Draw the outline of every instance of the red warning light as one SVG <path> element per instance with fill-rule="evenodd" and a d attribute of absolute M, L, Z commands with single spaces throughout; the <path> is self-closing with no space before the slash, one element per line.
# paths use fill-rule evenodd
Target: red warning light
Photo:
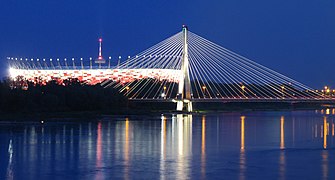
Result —
<path fill-rule="evenodd" d="M 102 38 L 99 38 L 99 42 L 102 42 Z"/>

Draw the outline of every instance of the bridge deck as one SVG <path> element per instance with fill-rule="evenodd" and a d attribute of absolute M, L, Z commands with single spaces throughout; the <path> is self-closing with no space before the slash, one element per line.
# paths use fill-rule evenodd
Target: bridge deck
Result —
<path fill-rule="evenodd" d="M 251 102 L 270 103 L 274 103 L 272 102 L 279 103 L 281 102 L 286 103 L 335 103 L 335 98 L 196 98 L 189 100 L 192 102 L 217 102 L 221 103 L 238 102 Z M 131 101 L 152 102 L 176 102 L 179 100 L 175 99 L 168 99 L 158 98 L 160 99 L 154 98 L 144 98 L 142 99 L 128 99 Z"/>

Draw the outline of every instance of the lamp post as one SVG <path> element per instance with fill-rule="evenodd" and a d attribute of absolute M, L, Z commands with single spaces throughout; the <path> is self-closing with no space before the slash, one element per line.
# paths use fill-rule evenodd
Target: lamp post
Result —
<path fill-rule="evenodd" d="M 126 88 L 126 93 L 128 99 L 128 92 L 130 88 L 129 87 L 128 85 Z"/>
<path fill-rule="evenodd" d="M 129 86 L 126 86 L 125 90 L 126 88 L 126 94 L 127 100 L 126 105 L 126 109 L 128 112 L 129 101 L 128 97 L 128 93 L 130 88 Z"/>
<path fill-rule="evenodd" d="M 245 92 L 244 94 L 245 90 L 245 86 L 243 85 L 241 86 L 242 92 L 242 94 L 245 98 Z"/>
<path fill-rule="evenodd" d="M 108 65 L 108 69 L 110 69 L 111 65 L 111 58 L 113 57 L 109 56 L 108 60 L 109 59 Z"/>
<path fill-rule="evenodd" d="M 80 58 L 81 66 L 82 69 L 84 69 L 83 58 Z"/>
<path fill-rule="evenodd" d="M 92 69 L 92 57 L 89 58 L 90 62 L 90 69 Z"/>
<path fill-rule="evenodd" d="M 121 60 L 121 56 L 119 56 L 118 61 L 117 68 L 119 68 Z"/>
<path fill-rule="evenodd" d="M 163 88 L 163 94 L 164 94 L 163 98 L 166 99 L 166 94 L 167 96 L 166 91 L 167 87 L 165 85 Z"/>
<path fill-rule="evenodd" d="M 326 99 L 327 92 L 328 94 L 329 90 L 328 86 L 325 86 L 324 89 L 325 89 L 324 92 L 324 96 Z"/>
<path fill-rule="evenodd" d="M 285 86 L 283 85 L 281 86 L 282 94 L 282 98 L 284 98 L 284 94 Z"/>
<path fill-rule="evenodd" d="M 203 86 L 202 87 L 204 98 L 206 98 L 206 86 L 205 85 Z"/>
<path fill-rule="evenodd" d="M 330 88 L 327 88 L 326 92 L 328 95 L 329 98 L 330 96 Z"/>

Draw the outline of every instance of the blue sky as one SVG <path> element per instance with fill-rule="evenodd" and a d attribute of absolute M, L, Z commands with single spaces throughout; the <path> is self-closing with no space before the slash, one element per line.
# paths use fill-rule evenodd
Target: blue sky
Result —
<path fill-rule="evenodd" d="M 5 57 L 10 56 L 38 58 L 61 57 L 80 57 L 97 56 L 97 37 L 102 36 L 104 40 L 103 55 L 112 57 L 134 55 L 156 43 L 180 31 L 182 24 L 187 24 L 191 31 L 255 61 L 314 88 L 322 88 L 325 84 L 335 88 L 334 72 L 335 62 L 335 0 L 292 0 L 288 1 L 266 0 L 247 1 L 243 0 L 233 0 L 229 1 L 221 0 L 194 0 L 190 1 L 182 0 L 157 0 L 153 1 L 145 0 L 87 0 L 83 1 L 67 0 L 2 0 L 0 4 L 0 38 L 1 76 L 5 76 L 7 66 Z"/>

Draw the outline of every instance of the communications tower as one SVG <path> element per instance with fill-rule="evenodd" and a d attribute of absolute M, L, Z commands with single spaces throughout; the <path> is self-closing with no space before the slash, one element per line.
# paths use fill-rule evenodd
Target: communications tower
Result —
<path fill-rule="evenodd" d="M 98 42 L 99 40 L 99 53 L 98 57 L 95 61 L 95 63 L 99 64 L 99 68 L 101 68 L 101 64 L 104 64 L 106 62 L 102 55 L 102 38 L 99 38 Z"/>

